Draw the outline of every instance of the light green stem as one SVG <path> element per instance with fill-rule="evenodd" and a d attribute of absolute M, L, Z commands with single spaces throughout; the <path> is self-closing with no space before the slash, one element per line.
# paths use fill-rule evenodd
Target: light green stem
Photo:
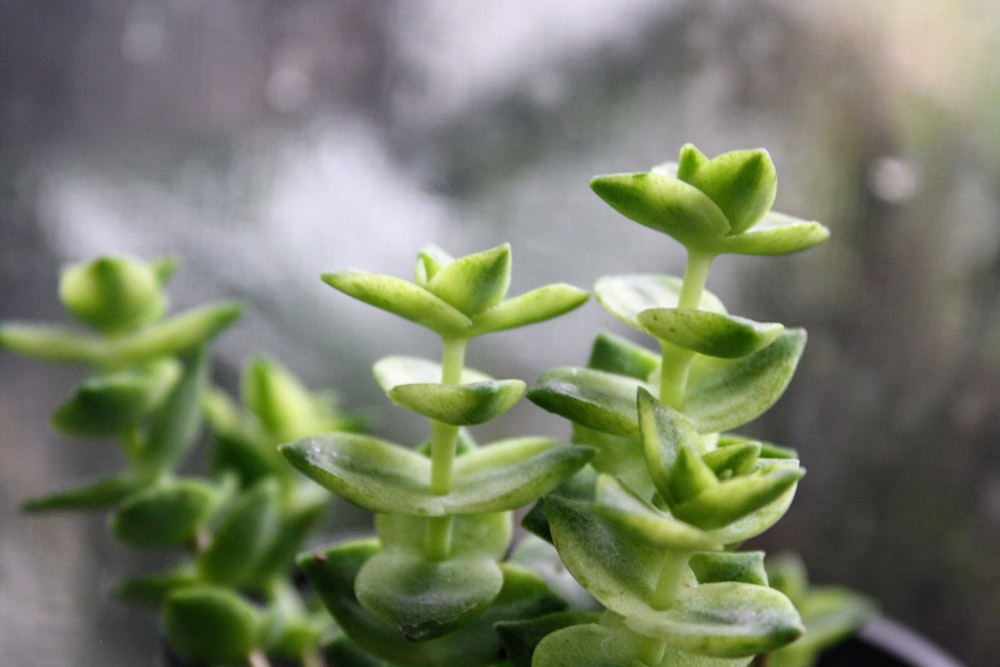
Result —
<path fill-rule="evenodd" d="M 665 643 L 661 640 L 651 637 L 643 637 L 638 656 L 643 663 L 652 667 L 657 667 L 661 664 L 665 650 Z"/>
<path fill-rule="evenodd" d="M 451 491 L 453 470 L 459 427 L 431 420 L 431 470 L 430 489 L 433 494 L 446 495 Z M 455 385 L 460 384 L 464 363 L 465 353 L 469 340 L 464 338 L 444 338 L 443 343 L 441 383 Z M 451 540 L 452 516 L 428 518 L 426 538 L 426 555 L 433 560 L 442 560 L 447 557 L 450 551 Z"/>
<path fill-rule="evenodd" d="M 691 553 L 667 551 L 663 559 L 661 571 L 650 601 L 650 606 L 657 610 L 664 610 L 668 608 L 675 602 L 688 561 Z"/>
<path fill-rule="evenodd" d="M 665 341 L 661 341 L 660 402 L 679 411 L 682 405 L 690 366 L 695 353 Z M 714 255 L 689 251 L 677 308 L 698 309 L 703 294 Z"/>

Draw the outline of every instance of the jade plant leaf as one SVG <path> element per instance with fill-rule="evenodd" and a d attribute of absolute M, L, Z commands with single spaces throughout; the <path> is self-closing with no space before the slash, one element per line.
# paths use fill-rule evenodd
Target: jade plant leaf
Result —
<path fill-rule="evenodd" d="M 216 495 L 213 488 L 207 483 L 197 480 L 182 480 L 151 487 L 125 499 L 111 516 L 109 527 L 113 535 L 121 541 L 136 548 L 151 548 L 182 545 L 193 540 L 195 534 L 213 508 Z"/>
<path fill-rule="evenodd" d="M 554 318 L 577 308 L 589 299 L 588 293 L 570 285 L 561 283 L 555 283 L 531 290 L 518 296 L 507 299 L 495 306 L 473 316 L 473 325 L 467 334 L 473 336 L 526 326 Z"/>
<path fill-rule="evenodd" d="M 499 304 L 503 299 L 509 287 L 511 275 L 511 254 L 509 244 L 504 244 L 493 249 L 465 256 L 437 268 L 426 282 L 426 289 L 448 303 L 467 316 L 472 316 Z"/>
<path fill-rule="evenodd" d="M 690 498 L 671 507 L 672 514 L 682 520 L 706 530 L 718 529 L 737 521 L 768 505 L 783 495 L 798 482 L 805 473 L 804 469 L 777 466 L 772 470 L 733 478 L 709 487 Z"/>
<path fill-rule="evenodd" d="M 707 433 L 731 430 L 756 418 L 772 406 L 780 397 L 791 380 L 806 342 L 806 334 L 802 329 L 785 330 L 773 343 L 753 354 L 733 360 L 701 356 L 695 358 L 692 364 L 682 410 L 696 425 L 700 432 Z"/>
<path fill-rule="evenodd" d="M 491 605 L 484 613 L 448 635 L 421 642 L 411 642 L 390 627 L 374 619 L 359 603 L 354 592 L 357 573 L 367 561 L 380 551 L 376 540 L 356 540 L 329 549 L 304 554 L 297 559 L 299 567 L 315 588 L 323 603 L 343 630 L 353 641 L 366 650 L 390 662 L 421 667 L 473 667 L 497 664 L 500 660 L 502 648 L 493 627 L 495 623 L 534 617 L 565 610 L 565 603 L 553 594 L 539 577 L 519 567 L 502 564 L 503 586 Z"/>
<path fill-rule="evenodd" d="M 70 489 L 32 498 L 24 503 L 23 510 L 27 512 L 40 512 L 74 510 L 86 510 L 105 509 L 116 505 L 133 492 L 147 485 L 149 480 L 142 476 L 129 472 L 95 481 Z"/>
<path fill-rule="evenodd" d="M 498 594 L 503 583 L 503 574 L 494 559 L 454 557 L 441 561 L 430 561 L 412 550 L 388 549 L 370 558 L 358 572 L 354 588 L 358 601 L 373 617 L 394 628 L 403 636 L 412 641 L 423 641 L 447 634 L 485 611 Z"/>
<path fill-rule="evenodd" d="M 192 662 L 204 664 L 244 664 L 250 654 L 260 643 L 262 625 L 260 615 L 253 605 L 229 589 L 206 586 L 183 587 L 167 596 L 162 612 L 164 632 L 172 648 L 182 657 Z"/>
<path fill-rule="evenodd" d="M 648 609 L 643 613 L 628 616 L 624 622 L 627 627 L 644 636 L 659 638 L 683 650 L 719 657 L 751 656 L 778 648 L 798 638 L 804 631 L 799 614 L 788 598 L 776 590 L 764 586 L 735 582 L 717 582 L 697 585 L 691 588 L 682 587 L 674 604 L 668 610 L 658 611 Z"/>
<path fill-rule="evenodd" d="M 243 306 L 238 303 L 219 303 L 205 306 L 190 310 L 164 321 L 147 326 L 127 336 L 108 340 L 102 352 L 100 363 L 113 367 L 122 367 L 160 357 L 182 354 L 205 343 L 229 326 L 242 314 Z"/>
<path fill-rule="evenodd" d="M 238 586 L 250 584 L 261 562 L 271 547 L 279 529 L 279 489 L 276 479 L 264 479 L 236 498 L 227 509 L 214 531 L 210 544 L 198 555 L 198 570 L 205 579 L 214 583 Z"/>
<path fill-rule="evenodd" d="M 440 383 L 442 378 L 442 368 L 440 363 L 419 357 L 397 355 L 384 357 L 377 361 L 373 367 L 373 372 L 377 382 L 384 391 L 389 392 L 396 386 L 408 384 L 417 384 Z M 461 384 L 468 384 L 492 381 L 494 378 L 484 373 L 468 368 L 463 368 L 461 376 Z"/>
<path fill-rule="evenodd" d="M 723 252 L 748 255 L 782 255 L 803 251 L 819 244 L 829 238 L 829 229 L 817 222 L 800 219 L 792 216 L 772 211 L 764 216 L 762 220 L 751 229 L 741 234 L 721 239 L 720 246 Z"/>
<path fill-rule="evenodd" d="M 634 378 L 586 368 L 565 367 L 547 370 L 527 392 L 527 398 L 543 409 L 560 415 L 576 423 L 602 432 L 633 437 L 639 435 L 636 408 L 636 392 L 641 387 L 653 389 Z"/>
<path fill-rule="evenodd" d="M 594 288 L 595 296 L 600 304 L 612 315 L 620 321 L 633 329 L 646 333 L 646 328 L 639 320 L 639 314 L 648 310 L 660 308 L 674 308 L 678 306 L 682 282 L 678 277 L 649 274 L 636 274 L 604 277 L 598 280 Z M 702 311 L 723 314 L 727 311 L 721 301 L 714 295 L 706 290 L 702 294 L 698 308 Z"/>
<path fill-rule="evenodd" d="M 659 402 L 654 396 L 644 389 L 639 389 L 637 398 L 638 408 L 638 416 L 644 454 L 648 472 L 662 499 L 672 505 L 674 500 L 671 477 L 679 452 L 683 449 L 701 450 L 705 449 L 696 428 L 683 414 Z"/>
<path fill-rule="evenodd" d="M 704 193 L 723 211 L 730 223 L 729 234 L 739 234 L 754 226 L 771 208 L 776 197 L 777 177 L 775 167 L 767 151 L 762 149 L 734 151 L 725 153 L 707 161 L 693 160 L 686 153 L 698 150 L 688 144 L 682 150 L 679 164 L 689 165 L 695 162 L 702 162 L 694 170 L 679 169 L 679 178 L 696 187 Z"/>
<path fill-rule="evenodd" d="M 180 374 L 179 366 L 172 360 L 162 360 L 142 372 L 117 373 L 92 377 L 82 382 L 70 399 L 59 407 L 52 416 L 52 425 L 62 433 L 82 437 L 104 437 L 116 435 L 127 429 L 138 425 L 164 397 Z"/>
<path fill-rule="evenodd" d="M 178 464 L 194 445 L 201 425 L 201 406 L 208 384 L 208 369 L 207 354 L 204 347 L 200 347 L 186 363 L 180 379 L 175 383 L 162 408 L 156 413 L 141 452 L 141 462 L 146 469 L 158 472 L 171 469 Z"/>
<path fill-rule="evenodd" d="M 194 569 L 186 566 L 166 572 L 129 578 L 116 585 L 114 589 L 115 596 L 122 600 L 132 603 L 139 604 L 152 608 L 159 608 L 170 593 L 181 588 L 196 585 L 202 583 Z"/>
<path fill-rule="evenodd" d="M 432 384 L 408 384 L 398 385 L 389 390 L 387 396 L 396 404 L 434 420 L 457 426 L 480 424 L 491 420 L 512 408 L 524 396 L 525 382 L 518 380 L 498 380 L 459 385 Z"/>
<path fill-rule="evenodd" d="M 469 328 L 472 323 L 468 317 L 448 302 L 416 284 L 394 277 L 354 271 L 322 274 L 322 280 L 332 287 L 354 298 L 418 324 L 442 335 L 455 334 Z"/>
<path fill-rule="evenodd" d="M 59 326 L 16 322 L 8 322 L 0 326 L 0 348 L 5 348 L 22 355 L 49 362 L 99 364 L 105 359 L 106 342 L 94 335 L 75 332 Z"/>
<path fill-rule="evenodd" d="M 257 356 L 247 363 L 242 374 L 241 395 L 243 402 L 259 421 L 266 431 L 282 441 L 296 438 L 299 430 L 315 425 L 319 430 L 323 426 L 317 423 L 317 401 L 304 385 L 286 369 L 276 362 Z"/>
<path fill-rule="evenodd" d="M 422 287 L 427 288 L 429 281 L 444 267 L 455 261 L 454 257 L 435 244 L 428 244 L 419 251 L 415 269 L 414 280 L 416 284 Z"/>
<path fill-rule="evenodd" d="M 321 485 L 350 502 L 375 512 L 399 512 L 427 516 L 512 510 L 524 505 L 552 489 L 583 466 L 593 454 L 589 448 L 571 446 L 546 438 L 528 438 L 505 440 L 456 458 L 452 491 L 446 495 L 436 495 L 429 490 L 430 462 L 426 457 L 396 445 L 370 437 L 346 433 L 334 433 L 317 436 L 282 446 L 281 451 L 295 467 Z"/>
<path fill-rule="evenodd" d="M 596 337 L 591 349 L 591 353 L 587 367 L 593 369 L 627 376 L 645 381 L 659 365 L 660 361 L 659 355 L 622 337 L 606 333 L 602 333 Z"/>
<path fill-rule="evenodd" d="M 62 273 L 59 285 L 59 294 L 64 306 L 76 317 L 90 326 L 103 332 L 111 334 L 128 331 L 157 320 L 162 316 L 166 308 L 166 300 L 163 290 L 164 277 L 171 271 L 159 270 L 156 264 L 127 259 L 103 257 L 93 261 L 68 267 Z"/>
<path fill-rule="evenodd" d="M 708 196 L 696 187 L 682 181 L 654 172 L 642 172 L 598 176 L 591 180 L 591 187 L 598 196 L 627 218 L 672 237 L 690 249 L 711 249 L 716 239 L 730 232 L 730 223 L 722 209 Z"/>
<path fill-rule="evenodd" d="M 664 550 L 693 552 L 721 548 L 721 544 L 702 531 L 666 515 L 640 514 L 595 503 L 571 500 L 550 496 L 544 501 L 553 541 L 568 570 L 597 599 L 609 609 L 624 615 L 638 613 L 649 608 L 646 601 L 652 594 L 664 562 Z"/>
<path fill-rule="evenodd" d="M 737 552 L 729 551 L 719 552 L 700 552 L 692 555 L 688 563 L 700 584 L 730 581 L 764 586 L 768 586 L 768 577 L 764 564 L 764 553 L 760 551 Z"/>
<path fill-rule="evenodd" d="M 780 323 L 759 323 L 741 317 L 686 308 L 657 308 L 640 312 L 637 316 L 638 321 L 645 331 L 658 339 L 708 356 L 726 358 L 739 358 L 760 350 L 770 344 L 785 329 Z"/>

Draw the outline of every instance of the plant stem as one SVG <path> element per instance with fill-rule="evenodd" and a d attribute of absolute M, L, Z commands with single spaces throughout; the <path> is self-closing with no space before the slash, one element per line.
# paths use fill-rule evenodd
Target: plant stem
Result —
<path fill-rule="evenodd" d="M 690 366 L 694 358 L 693 352 L 661 340 L 661 365 L 659 398 L 662 403 L 675 409 L 681 409 Z M 698 309 L 703 294 L 714 255 L 689 251 L 677 308 Z"/>
<path fill-rule="evenodd" d="M 658 667 L 662 662 L 665 649 L 665 645 L 663 641 L 650 637 L 643 637 L 638 657 L 644 664 L 653 667 Z"/>
<path fill-rule="evenodd" d="M 690 557 L 690 553 L 682 552 L 666 551 L 664 558 L 661 571 L 649 604 L 656 610 L 664 610 L 670 607 L 676 599 L 682 577 Z"/>
<path fill-rule="evenodd" d="M 431 420 L 431 468 L 430 491 L 438 495 L 446 495 L 451 491 L 453 466 L 460 427 Z M 425 553 L 430 560 L 444 560 L 450 553 L 452 520 L 451 516 L 428 518 L 426 538 Z M 455 385 L 460 384 L 464 363 L 465 353 L 469 340 L 464 338 L 444 338 L 443 343 L 441 383 Z"/>

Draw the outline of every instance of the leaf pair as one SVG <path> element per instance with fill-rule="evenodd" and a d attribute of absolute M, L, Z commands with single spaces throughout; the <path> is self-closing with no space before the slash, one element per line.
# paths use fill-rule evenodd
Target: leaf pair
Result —
<path fill-rule="evenodd" d="M 505 245 L 455 260 L 439 249 L 432 247 L 421 252 L 417 264 L 415 283 L 389 276 L 353 271 L 323 274 L 322 278 L 327 284 L 352 297 L 430 329 L 443 337 L 469 339 L 486 333 L 524 326 L 553 318 L 582 305 L 588 298 L 587 293 L 565 284 L 554 284 L 535 289 L 512 299 L 505 299 L 510 280 L 510 246 Z"/>
<path fill-rule="evenodd" d="M 783 254 L 801 251 L 820 243 L 828 237 L 828 231 L 821 224 L 770 212 L 776 193 L 776 173 L 770 157 L 764 149 L 730 152 L 710 160 L 690 144 L 681 149 L 679 162 L 664 164 L 648 172 L 599 176 L 590 181 L 594 192 L 623 215 L 641 224 L 671 236 L 691 251 L 710 256 L 726 253 L 761 255 Z"/>

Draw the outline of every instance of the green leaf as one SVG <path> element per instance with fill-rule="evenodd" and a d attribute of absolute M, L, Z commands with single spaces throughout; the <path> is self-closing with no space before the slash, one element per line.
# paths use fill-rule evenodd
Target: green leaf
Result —
<path fill-rule="evenodd" d="M 202 347 L 195 351 L 191 359 L 186 362 L 182 375 L 173 387 L 162 408 L 154 417 L 151 429 L 141 452 L 142 466 L 148 470 L 158 472 L 174 469 L 193 446 L 201 428 L 201 405 L 208 383 L 207 351 Z"/>
<path fill-rule="evenodd" d="M 662 499 L 672 505 L 675 501 L 672 489 L 671 475 L 680 451 L 685 450 L 701 451 L 704 447 L 696 429 L 690 421 L 680 413 L 659 402 L 654 396 L 644 389 L 638 391 L 638 412 L 643 450 L 649 474 Z"/>
<path fill-rule="evenodd" d="M 703 528 L 714 528 L 719 526 L 710 526 L 692 521 L 674 511 L 679 506 L 687 506 L 687 501 L 699 497 L 720 484 L 713 471 L 702 459 L 700 455 L 690 445 L 683 445 L 678 448 L 675 462 L 669 473 L 669 496 L 673 501 L 671 508 L 675 516 Z"/>
<path fill-rule="evenodd" d="M 151 325 L 123 338 L 108 340 L 101 363 L 114 367 L 122 367 L 165 356 L 175 356 L 202 345 L 217 335 L 242 315 L 243 305 L 236 303 L 221 303 L 189 310 L 168 320 Z"/>
<path fill-rule="evenodd" d="M 122 542 L 136 548 L 153 548 L 182 545 L 192 541 L 213 507 L 216 495 L 212 487 L 204 482 L 193 480 L 184 480 L 165 483 L 142 491 L 127 498 L 110 517 L 109 527 L 112 534 Z"/>
<path fill-rule="evenodd" d="M 603 432 L 634 437 L 639 434 L 636 407 L 636 393 L 639 387 L 651 388 L 633 378 L 585 368 L 566 367 L 547 370 L 527 392 L 527 398 L 543 409 L 560 415 L 578 424 Z"/>
<path fill-rule="evenodd" d="M 418 258 L 416 266 L 414 279 L 416 284 L 426 289 L 429 281 L 444 267 L 455 261 L 452 256 L 439 247 L 433 244 L 427 244 L 418 254 Z"/>
<path fill-rule="evenodd" d="M 641 514 L 613 507 L 550 496 L 544 502 L 554 543 L 568 570 L 591 594 L 609 609 L 624 615 L 639 613 L 649 608 L 646 600 L 651 597 L 664 564 L 665 551 L 677 552 L 719 549 L 721 545 L 704 532 L 674 519 L 665 514 L 657 516 L 649 512 Z"/>
<path fill-rule="evenodd" d="M 591 353 L 587 367 L 593 369 L 632 377 L 643 381 L 647 380 L 660 363 L 659 355 L 624 338 L 612 334 L 602 333 L 597 336 L 592 346 Z"/>
<path fill-rule="evenodd" d="M 265 479 L 238 497 L 226 511 L 214 531 L 210 544 L 198 556 L 198 570 L 205 579 L 214 583 L 236 586 L 247 586 L 257 583 L 253 579 L 261 562 L 271 547 L 278 533 L 280 525 L 278 485 L 275 479 Z"/>
<path fill-rule="evenodd" d="M 448 495 L 437 495 L 429 491 L 430 461 L 426 457 L 388 442 L 348 433 L 335 433 L 318 436 L 282 446 L 281 451 L 296 468 L 332 492 L 355 504 L 375 512 L 399 512 L 424 516 L 502 511 L 515 509 L 546 493 L 585 464 L 593 452 L 587 448 L 575 447 L 545 438 L 527 438 L 502 441 L 457 458 L 454 469 L 453 489 Z"/>
<path fill-rule="evenodd" d="M 449 556 L 470 559 L 486 559 L 497 561 L 503 558 L 509 546 L 513 528 L 511 512 L 497 512 L 454 516 L 452 523 Z M 408 550 L 415 553 L 423 552 L 426 545 L 429 518 L 405 514 L 378 514 L 375 518 L 375 527 L 380 543 L 385 550 Z"/>
<path fill-rule="evenodd" d="M 496 629 L 506 650 L 507 657 L 513 667 L 532 667 L 532 657 L 539 642 L 547 636 L 558 630 L 583 624 L 593 624 L 599 620 L 599 614 L 593 611 L 578 611 L 574 610 L 554 613 L 531 619 L 498 623 Z M 541 658 L 538 664 L 545 664 Z"/>
<path fill-rule="evenodd" d="M 696 425 L 701 434 L 733 429 L 754 419 L 771 407 L 780 397 L 791 380 L 806 342 L 806 334 L 802 329 L 784 331 L 772 344 L 753 354 L 734 360 L 726 360 L 702 356 L 696 358 L 692 364 L 682 410 Z"/>
<path fill-rule="evenodd" d="M 182 657 L 192 662 L 207 664 L 244 664 L 250 654 L 259 644 L 261 632 L 261 622 L 259 612 L 248 602 L 228 589 L 206 586 L 184 587 L 172 593 L 167 597 L 163 610 L 163 622 L 164 632 L 172 648 Z"/>
<path fill-rule="evenodd" d="M 756 466 L 763 446 L 758 442 L 745 442 L 745 443 L 722 446 L 705 454 L 703 458 L 704 462 L 709 465 L 717 477 L 724 480 L 733 477 L 749 474 Z"/>
<path fill-rule="evenodd" d="M 774 165 L 766 149 L 758 149 L 727 152 L 700 164 L 693 170 L 688 167 L 691 163 L 690 153 L 681 155 L 683 180 L 696 187 L 708 196 L 725 214 L 730 224 L 729 234 L 739 234 L 752 227 L 773 205 L 776 193 L 777 177 Z"/>
<path fill-rule="evenodd" d="M 429 384 L 407 384 L 394 386 L 387 394 L 394 403 L 431 419 L 458 426 L 485 423 L 511 409 L 525 393 L 525 383 L 519 380 L 501 380 L 459 385 Z"/>
<path fill-rule="evenodd" d="M 621 214 L 645 226 L 669 235 L 690 249 L 709 250 L 713 247 L 715 239 L 730 232 L 730 224 L 724 212 L 707 195 L 697 188 L 682 181 L 656 173 L 644 172 L 598 176 L 591 180 L 591 187 L 597 195 Z"/>
<path fill-rule="evenodd" d="M 159 319 L 165 311 L 166 303 L 159 272 L 153 264 L 133 260 L 103 257 L 93 261 L 68 267 L 62 273 L 59 286 L 59 295 L 64 305 L 75 317 L 98 330 L 109 334 L 126 332 Z"/>
<path fill-rule="evenodd" d="M 374 365 L 373 370 L 376 380 L 382 389 L 388 393 L 396 386 L 414 384 L 440 383 L 442 379 L 442 368 L 440 363 L 418 357 L 404 356 L 387 356 L 377 361 Z M 463 368 L 460 384 L 469 384 L 492 381 L 494 378 L 484 373 L 468 368 Z"/>
<path fill-rule="evenodd" d="M 555 597 L 538 577 L 518 567 L 502 565 L 503 586 L 491 605 L 483 614 L 452 633 L 436 639 L 415 643 L 407 640 L 390 627 L 375 620 L 358 602 L 354 592 L 357 573 L 368 559 L 378 552 L 378 544 L 373 540 L 359 540 L 328 549 L 303 555 L 298 560 L 299 566 L 339 625 L 352 640 L 369 652 L 391 662 L 419 667 L 472 667 L 496 664 L 501 649 L 498 637 L 493 629 L 495 623 L 535 617 L 565 609 L 565 603 Z"/>
<path fill-rule="evenodd" d="M 691 182 L 691 177 L 703 166 L 709 162 L 709 158 L 700 152 L 694 145 L 689 143 L 684 145 L 681 149 L 678 162 L 671 165 L 672 169 L 668 168 L 664 165 L 658 168 L 654 167 L 653 171 L 658 171 L 667 175 L 675 177 L 686 182 Z"/>
<path fill-rule="evenodd" d="M 798 482 L 806 472 L 800 468 L 777 467 L 772 471 L 734 478 L 705 489 L 696 495 L 675 505 L 671 509 L 672 514 L 678 518 L 706 530 L 722 528 L 741 519 L 766 506 L 783 495 Z"/>
<path fill-rule="evenodd" d="M 680 649 L 717 657 L 733 657 L 750 656 L 776 649 L 798 638 L 804 631 L 799 615 L 789 600 L 777 590 L 757 585 L 733 582 L 705 583 L 692 588 L 682 587 L 675 604 L 665 611 L 648 611 L 625 618 L 625 626 L 640 634 L 661 639 Z"/>
<path fill-rule="evenodd" d="M 568 572 L 553 545 L 549 542 L 536 535 L 528 533 L 521 536 L 518 540 L 506 562 L 527 569 L 542 578 L 548 587 L 575 610 L 598 610 L 601 606 Z"/>
<path fill-rule="evenodd" d="M 708 356 L 727 358 L 739 358 L 760 350 L 770 344 L 785 329 L 780 323 L 759 323 L 740 317 L 686 308 L 657 308 L 640 312 L 637 316 L 638 322 L 650 334 L 656 338 Z"/>
<path fill-rule="evenodd" d="M 551 319 L 571 311 L 583 305 L 589 298 L 588 293 L 570 285 L 559 283 L 544 286 L 506 300 L 491 308 L 477 314 L 473 318 L 474 324 L 468 335 L 474 336 L 526 326 Z"/>
<path fill-rule="evenodd" d="M 369 559 L 358 573 L 355 588 L 356 595 L 363 607 L 377 619 L 391 626 L 410 641 L 423 641 L 447 634 L 485 611 L 498 594 L 503 583 L 503 574 L 494 560 L 485 558 L 452 558 L 442 561 L 428 561 L 412 550 L 385 550 Z"/>
<path fill-rule="evenodd" d="M 492 249 L 460 258 L 437 269 L 427 282 L 426 289 L 470 317 L 501 303 L 509 287 L 511 274 L 511 256 L 509 243 Z"/>
<path fill-rule="evenodd" d="M 24 503 L 23 510 L 27 512 L 46 512 L 51 511 L 104 509 L 114 506 L 130 494 L 148 483 L 147 478 L 129 472 L 103 479 L 71 489 L 34 498 Z"/>
<path fill-rule="evenodd" d="M 180 374 L 178 364 L 172 360 L 162 360 L 138 372 L 117 373 L 89 378 L 80 385 L 70 399 L 56 410 L 52 417 L 53 426 L 63 433 L 80 437 L 103 437 L 116 435 L 127 429 L 138 425 L 156 405 L 160 403 Z"/>
<path fill-rule="evenodd" d="M 764 563 L 764 553 L 759 550 L 749 552 L 701 552 L 693 555 L 688 563 L 700 584 L 731 581 L 762 586 L 768 586 L 768 578 Z"/>
<path fill-rule="evenodd" d="M 124 601 L 145 606 L 155 609 L 159 609 L 169 594 L 176 590 L 201 583 L 196 573 L 189 566 L 166 572 L 129 578 L 114 587 L 114 595 Z"/>
<path fill-rule="evenodd" d="M 306 387 L 284 367 L 274 361 L 256 356 L 246 364 L 242 376 L 241 396 L 243 401 L 269 434 L 273 434 L 276 440 L 283 441 L 300 437 L 304 425 L 306 430 L 316 423 L 316 401 Z"/>
<path fill-rule="evenodd" d="M 772 211 L 750 230 L 738 235 L 727 237 L 720 242 L 721 252 L 749 255 L 784 255 L 802 251 L 820 244 L 829 237 L 829 229 L 817 222 L 804 220 L 788 215 Z"/>
<path fill-rule="evenodd" d="M 10 322 L 0 326 L 0 347 L 25 356 L 49 362 L 99 364 L 105 358 L 105 345 L 103 340 L 93 335 L 80 333 L 56 326 Z"/>
<path fill-rule="evenodd" d="M 467 316 L 444 300 L 422 287 L 398 278 L 355 271 L 322 274 L 322 280 L 336 289 L 354 298 L 425 327 L 441 335 L 455 335 L 469 328 L 473 324 Z"/>
<path fill-rule="evenodd" d="M 674 308 L 678 306 L 682 282 L 679 278 L 668 276 L 645 274 L 632 275 L 610 276 L 599 279 L 594 288 L 595 296 L 600 304 L 612 315 L 627 326 L 644 333 L 648 333 L 643 324 L 639 322 L 639 314 L 652 309 L 663 308 Z M 722 314 L 726 312 L 722 302 L 714 295 L 706 290 L 702 294 L 699 304 L 699 310 Z"/>

